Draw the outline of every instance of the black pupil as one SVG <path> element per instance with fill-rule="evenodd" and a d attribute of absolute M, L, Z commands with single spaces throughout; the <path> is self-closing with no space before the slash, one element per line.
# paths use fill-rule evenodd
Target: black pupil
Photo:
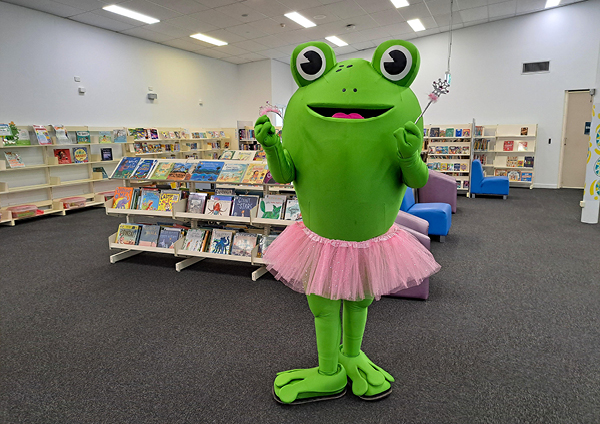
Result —
<path fill-rule="evenodd" d="M 397 50 L 393 50 L 389 52 L 389 56 L 392 58 L 393 62 L 384 62 L 384 67 L 386 71 L 389 75 L 399 75 L 405 68 L 407 64 L 407 59 L 403 51 Z"/>
<path fill-rule="evenodd" d="M 310 50 L 304 53 L 304 57 L 308 59 L 308 62 L 300 64 L 302 70 L 308 75 L 314 75 L 318 73 L 322 66 L 322 57 L 316 52 Z"/>

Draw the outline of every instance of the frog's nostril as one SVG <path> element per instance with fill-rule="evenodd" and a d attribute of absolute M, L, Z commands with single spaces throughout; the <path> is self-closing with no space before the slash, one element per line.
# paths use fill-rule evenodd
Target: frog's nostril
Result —
<path fill-rule="evenodd" d="M 344 88 L 343 87 L 342 92 L 345 92 L 346 90 L 346 88 Z"/>
<path fill-rule="evenodd" d="M 347 68 L 349 68 L 353 66 L 354 65 L 348 65 Z"/>
<path fill-rule="evenodd" d="M 353 91 L 356 92 L 357 92 L 357 89 L 355 87 Z"/>
<path fill-rule="evenodd" d="M 341 70 L 342 69 L 338 69 L 337 71 L 336 69 L 336 72 L 340 72 Z"/>

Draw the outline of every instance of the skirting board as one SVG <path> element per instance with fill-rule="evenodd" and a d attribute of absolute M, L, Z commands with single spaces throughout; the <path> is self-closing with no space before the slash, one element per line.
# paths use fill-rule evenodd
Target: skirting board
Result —
<path fill-rule="evenodd" d="M 534 183 L 533 186 L 533 188 L 537 188 L 554 189 L 558 189 L 558 185 L 556 184 L 546 184 Z"/>

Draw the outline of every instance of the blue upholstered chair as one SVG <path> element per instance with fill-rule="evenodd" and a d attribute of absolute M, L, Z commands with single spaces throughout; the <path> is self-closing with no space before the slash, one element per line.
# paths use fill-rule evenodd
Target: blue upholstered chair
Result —
<path fill-rule="evenodd" d="M 400 210 L 423 219 L 429 223 L 429 235 L 435 235 L 440 236 L 440 241 L 444 242 L 451 226 L 452 211 L 450 205 L 446 203 L 415 203 L 413 191 L 411 188 L 407 188 L 404 198 L 401 205 Z"/>
<path fill-rule="evenodd" d="M 499 195 L 506 199 L 509 192 L 509 179 L 505 176 L 495 176 L 485 177 L 481 163 L 479 159 L 472 161 L 471 176 L 470 191 L 473 198 L 478 194 L 493 195 Z"/>

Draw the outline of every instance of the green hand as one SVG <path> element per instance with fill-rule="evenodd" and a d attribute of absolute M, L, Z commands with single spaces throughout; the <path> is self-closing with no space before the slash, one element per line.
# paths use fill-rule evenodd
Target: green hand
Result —
<path fill-rule="evenodd" d="M 420 151 L 423 145 L 423 132 L 414 123 L 409 121 L 405 125 L 394 132 L 394 135 L 397 141 L 398 149 L 401 158 L 408 158 Z"/>
<path fill-rule="evenodd" d="M 255 129 L 255 136 L 258 142 L 265 147 L 269 147 L 273 146 L 279 142 L 279 138 L 276 134 L 275 128 L 271 123 L 267 115 L 263 115 L 258 118 L 255 124 L 254 131 Z"/>

